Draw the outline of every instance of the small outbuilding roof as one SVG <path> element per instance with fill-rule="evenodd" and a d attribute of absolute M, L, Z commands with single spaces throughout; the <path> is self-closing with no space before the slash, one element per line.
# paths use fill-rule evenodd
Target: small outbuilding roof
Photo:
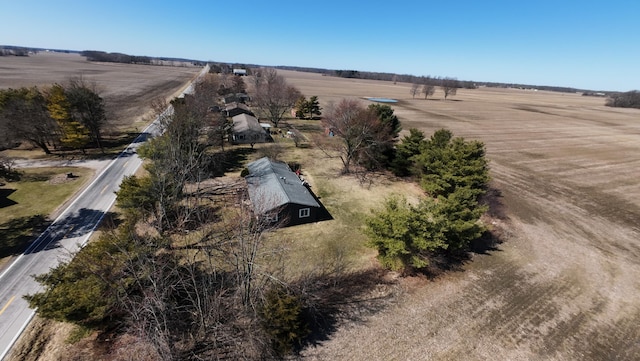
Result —
<path fill-rule="evenodd" d="M 312 195 L 297 175 L 285 163 L 273 161 L 266 157 L 248 164 L 249 175 L 245 177 L 248 186 L 249 196 L 253 204 L 256 213 L 261 214 L 291 203 L 311 207 L 320 207 L 320 205 Z"/>

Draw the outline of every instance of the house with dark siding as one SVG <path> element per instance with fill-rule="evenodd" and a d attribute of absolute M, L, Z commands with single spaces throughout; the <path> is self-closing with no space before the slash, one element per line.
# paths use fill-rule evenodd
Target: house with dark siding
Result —
<path fill-rule="evenodd" d="M 249 173 L 245 178 L 247 184 L 249 196 L 255 213 L 258 217 L 262 217 L 269 222 L 282 224 L 284 226 L 290 226 L 320 221 L 321 206 L 308 188 L 307 184 L 292 171 L 286 163 L 273 161 L 265 157 L 248 164 L 247 168 Z"/>

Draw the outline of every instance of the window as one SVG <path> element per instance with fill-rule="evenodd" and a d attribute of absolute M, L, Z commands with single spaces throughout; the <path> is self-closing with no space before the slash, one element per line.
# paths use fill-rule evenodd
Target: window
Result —
<path fill-rule="evenodd" d="M 304 208 L 299 210 L 299 218 L 305 218 L 310 216 L 310 208 Z"/>
<path fill-rule="evenodd" d="M 270 214 L 266 214 L 265 217 L 264 216 L 266 222 L 271 222 L 269 223 L 277 222 L 278 220 L 278 214 L 276 213 L 272 213 Z"/>

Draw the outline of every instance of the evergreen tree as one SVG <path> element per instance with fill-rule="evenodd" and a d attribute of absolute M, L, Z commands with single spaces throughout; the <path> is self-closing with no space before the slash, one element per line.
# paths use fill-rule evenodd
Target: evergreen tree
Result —
<path fill-rule="evenodd" d="M 381 130 L 389 141 L 383 142 L 371 142 L 366 154 L 362 159 L 362 163 L 367 169 L 371 170 L 389 167 L 395 156 L 395 152 L 394 145 L 401 129 L 401 125 L 398 117 L 394 114 L 394 110 L 389 105 L 376 104 L 372 104 L 367 107 L 366 111 L 373 114 L 374 117 L 377 118 L 381 125 Z"/>
<path fill-rule="evenodd" d="M 439 254 L 454 254 L 467 249 L 472 241 L 480 237 L 486 229 L 479 219 L 487 208 L 478 205 L 478 197 L 484 193 L 489 178 L 483 143 L 476 141 L 466 142 L 462 137 L 454 138 L 450 131 L 443 129 L 436 131 L 429 140 L 424 140 L 424 135 L 413 128 L 399 146 L 393 166 L 396 173 L 404 173 L 415 172 L 428 196 L 423 199 L 416 205 L 409 204 L 405 199 L 391 198 L 386 201 L 382 210 L 374 211 L 373 215 L 367 219 L 366 230 L 369 237 L 369 245 L 378 250 L 378 258 L 385 267 L 396 270 L 410 271 L 423 269 L 428 266 L 431 258 Z"/>
<path fill-rule="evenodd" d="M 38 282 L 44 286 L 44 290 L 36 294 L 24 296 L 30 306 L 38 309 L 38 314 L 44 317 L 60 321 L 70 322 L 88 327 L 98 327 L 108 318 L 118 316 L 115 307 L 119 292 L 124 291 L 117 284 L 127 284 L 126 277 L 123 273 L 123 253 L 134 251 L 123 238 L 115 237 L 106 234 L 100 239 L 86 245 L 70 262 L 62 263 L 52 269 L 47 273 L 34 277 Z"/>
<path fill-rule="evenodd" d="M 303 119 L 305 115 L 307 105 L 307 101 L 306 97 L 302 95 L 302 96 L 299 97 L 294 106 L 295 111 L 297 112 L 295 114 L 296 118 Z"/>
<path fill-rule="evenodd" d="M 308 101 L 306 105 L 306 111 L 309 115 L 309 119 L 313 119 L 315 115 L 316 116 L 320 116 L 321 115 L 321 111 L 322 109 L 319 104 L 318 97 L 316 96 L 311 96 Z"/>
<path fill-rule="evenodd" d="M 423 269 L 430 264 L 430 259 L 437 254 L 448 253 L 453 253 L 467 249 L 471 242 L 481 236 L 486 229 L 484 225 L 479 221 L 479 217 L 487 210 L 483 207 L 479 207 L 470 200 L 468 194 L 464 194 L 467 190 L 462 189 L 450 194 L 448 198 L 442 197 L 435 199 L 427 197 L 421 200 L 418 205 L 411 205 L 405 199 L 394 197 L 387 199 L 382 210 L 376 211 L 366 222 L 366 232 L 369 238 L 369 246 L 378 249 L 378 258 L 384 267 L 394 270 L 407 272 Z"/>
<path fill-rule="evenodd" d="M 140 177 L 133 175 L 124 178 L 117 193 L 117 206 L 126 212 L 127 216 L 133 220 L 138 219 L 146 213 L 150 214 L 153 212 L 155 204 L 158 200 L 158 194 L 153 189 L 152 181 L 150 176 Z"/>
<path fill-rule="evenodd" d="M 391 170 L 398 176 L 408 176 L 416 172 L 412 170 L 414 163 L 412 158 L 416 155 L 420 154 L 420 150 L 423 144 L 426 140 L 425 139 L 424 133 L 414 128 L 410 129 L 410 134 L 405 136 L 396 148 L 395 156 L 391 164 Z"/>
<path fill-rule="evenodd" d="M 477 141 L 466 142 L 463 138 L 453 138 L 453 134 L 449 130 L 442 129 L 435 132 L 429 140 L 423 143 L 419 154 L 412 157 L 423 188 L 426 192 L 435 197 L 442 195 L 446 197 L 458 188 L 470 188 L 475 198 L 484 193 L 484 189 L 489 179 L 488 166 L 485 156 L 484 143 Z"/>
<path fill-rule="evenodd" d="M 301 96 L 296 102 L 294 107 L 296 110 L 296 117 L 300 119 L 312 119 L 316 116 L 321 116 L 321 109 L 317 96 L 312 96 L 307 100 L 305 96 Z"/>
<path fill-rule="evenodd" d="M 390 134 L 393 138 L 397 138 L 399 134 L 402 129 L 400 121 L 398 117 L 394 114 L 394 110 L 389 105 L 383 104 L 370 104 L 368 109 L 374 112 L 378 118 L 389 130 Z"/>
<path fill-rule="evenodd" d="M 310 332 L 306 323 L 303 318 L 303 305 L 300 297 L 291 293 L 283 287 L 277 287 L 268 291 L 265 296 L 264 301 L 259 313 L 262 323 L 262 327 L 271 339 L 272 347 L 278 355 L 284 356 L 292 352 L 295 347 L 300 346 L 301 342 Z"/>

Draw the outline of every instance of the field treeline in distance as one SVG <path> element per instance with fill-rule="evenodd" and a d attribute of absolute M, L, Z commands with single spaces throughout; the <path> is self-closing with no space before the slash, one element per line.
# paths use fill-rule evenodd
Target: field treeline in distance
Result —
<path fill-rule="evenodd" d="M 610 95 L 606 102 L 606 105 L 612 107 L 635 108 L 640 109 L 640 91 L 634 90 L 626 92 L 614 94 Z"/>
<path fill-rule="evenodd" d="M 353 70 L 338 70 L 293 66 L 276 66 L 277 69 L 290 70 L 324 74 L 325 75 L 349 78 L 414 83 L 424 83 L 424 76 L 419 76 L 408 74 L 400 74 L 384 72 L 372 72 Z M 145 56 L 130 55 L 116 52 L 112 53 L 94 50 L 84 50 L 79 53 L 91 61 L 155 65 L 155 60 L 192 62 L 197 65 L 203 64 L 206 62 L 191 59 L 173 58 L 160 58 Z M 582 92 L 592 94 L 594 89 L 580 89 L 569 87 L 538 85 L 532 85 L 513 83 L 483 82 L 468 80 L 459 80 L 460 88 L 474 89 L 480 86 L 503 88 L 534 89 L 538 90 L 571 93 Z M 46 49 L 12 46 L 0 46 L 0 56 L 7 55 L 13 55 L 28 56 L 30 52 L 35 53 Z M 239 68 L 258 68 L 263 66 L 255 64 L 229 64 L 217 62 L 208 62 L 216 66 L 226 69 Z M 64 50 L 52 50 L 59 52 L 74 53 L 78 51 Z M 434 80 L 441 77 L 433 77 Z"/>
<path fill-rule="evenodd" d="M 106 62 L 142 64 L 152 64 L 152 58 L 147 56 L 139 56 L 129 55 L 121 53 L 109 53 L 102 51 L 88 50 L 86 50 L 79 53 L 90 61 Z"/>
<path fill-rule="evenodd" d="M 329 76 L 358 79 L 390 81 L 399 82 L 424 84 L 426 79 L 437 80 L 443 78 L 438 76 L 419 76 L 408 74 L 401 74 L 382 72 L 371 72 L 352 70 L 333 70 L 329 69 L 287 66 L 277 66 L 278 69 L 299 71 L 323 74 Z M 459 88 L 474 89 L 481 86 L 499 88 L 535 89 L 535 90 L 560 92 L 569 93 L 596 93 L 592 90 L 580 89 L 570 87 L 539 85 L 533 85 L 514 83 L 486 82 L 467 80 L 459 80 Z"/>

